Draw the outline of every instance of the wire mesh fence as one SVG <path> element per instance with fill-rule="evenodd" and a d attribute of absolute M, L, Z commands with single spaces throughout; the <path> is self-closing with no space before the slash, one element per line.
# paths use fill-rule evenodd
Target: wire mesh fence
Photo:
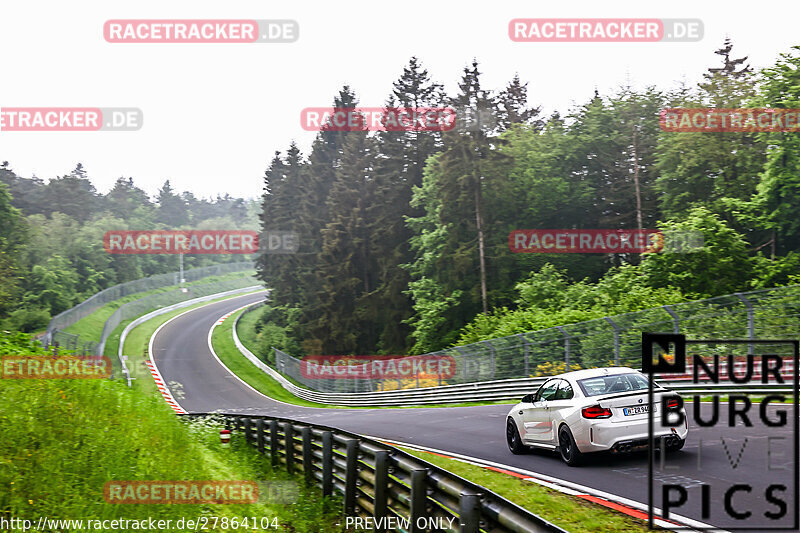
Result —
<path fill-rule="evenodd" d="M 53 317 L 48 325 L 44 342 L 52 343 L 51 334 L 57 330 L 62 330 L 90 314 L 105 304 L 119 299 L 125 296 L 132 294 L 179 284 L 180 272 L 172 272 L 131 281 L 113 286 L 99 292 L 77 305 Z M 211 276 L 243 271 L 252 270 L 255 264 L 251 261 L 226 263 L 191 269 L 184 271 L 184 279 L 187 283 L 195 281 Z"/>
<path fill-rule="evenodd" d="M 252 276 L 245 276 L 232 279 L 191 286 L 184 289 L 177 289 L 172 291 L 154 294 L 125 304 L 119 307 L 105 322 L 99 343 L 96 348 L 96 353 L 102 356 L 107 340 L 117 327 L 125 321 L 141 316 L 156 309 L 185 301 L 231 290 L 243 288 L 260 284 L 259 280 Z"/>
<path fill-rule="evenodd" d="M 800 284 L 785 287 L 766 289 L 659 307 L 473 343 L 446 349 L 426 355 L 451 357 L 455 364 L 456 372 L 446 378 L 434 375 L 401 380 L 391 380 L 376 378 L 342 378 L 328 379 L 310 378 L 302 373 L 302 361 L 275 348 L 276 369 L 290 379 L 308 388 L 322 392 L 364 392 L 459 384 L 551 375 L 574 369 L 608 366 L 641 366 L 641 335 L 642 331 L 683 333 L 688 339 L 717 338 L 797 338 L 800 334 Z"/>
<path fill-rule="evenodd" d="M 97 354 L 98 343 L 94 341 L 89 341 L 82 339 L 79 335 L 67 333 L 59 330 L 54 330 L 49 338 L 49 343 L 44 344 L 45 349 L 54 348 L 56 351 L 61 350 L 69 350 L 73 352 L 77 355 L 87 356 Z"/>

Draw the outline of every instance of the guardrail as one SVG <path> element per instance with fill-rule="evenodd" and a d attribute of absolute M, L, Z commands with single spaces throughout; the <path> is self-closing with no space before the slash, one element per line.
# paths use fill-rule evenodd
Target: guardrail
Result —
<path fill-rule="evenodd" d="M 351 407 L 382 407 L 515 400 L 536 391 L 550 376 L 530 378 L 508 379 L 413 389 L 365 392 L 321 392 L 298 386 L 261 360 L 242 343 L 236 331 L 240 319 L 245 313 L 240 313 L 236 318 L 233 325 L 233 341 L 239 351 L 253 364 L 279 383 L 285 389 L 297 397 L 310 402 Z M 780 385 L 755 383 L 749 386 L 738 385 L 734 383 L 724 384 L 705 384 L 700 387 L 695 383 L 687 383 L 687 377 L 671 376 L 667 379 L 657 379 L 659 384 L 678 393 L 687 395 L 720 393 L 781 394 L 791 394 L 793 390 L 790 384 Z M 262 301 L 236 309 L 250 309 L 263 305 Z"/>
<path fill-rule="evenodd" d="M 800 285 L 792 285 L 663 306 L 481 341 L 470 344 L 446 348 L 423 356 L 453 360 L 457 372 L 435 385 L 493 382 L 531 375 L 556 373 L 577 364 L 583 368 L 614 366 L 639 366 L 641 359 L 641 332 L 658 331 L 686 334 L 687 339 L 708 338 L 746 338 L 750 340 L 800 335 Z M 274 367 L 296 384 L 322 392 L 340 392 L 357 393 L 383 390 L 388 380 L 379 377 L 345 381 L 312 378 L 303 374 L 300 358 L 276 350 Z"/>
<path fill-rule="evenodd" d="M 382 406 L 405 406 L 511 400 L 518 399 L 525 395 L 536 391 L 549 376 L 489 381 L 414 389 L 349 393 L 320 392 L 298 386 L 261 360 L 240 342 L 237 332 L 238 321 L 245 314 L 241 313 L 236 318 L 232 328 L 233 339 L 237 348 L 247 359 L 261 370 L 280 383 L 283 388 L 299 398 L 317 403 L 355 407 Z M 710 384 L 700 387 L 696 384 L 687 382 L 686 377 L 670 376 L 669 379 L 657 379 L 658 383 L 681 394 L 689 395 L 698 394 L 711 394 L 712 392 L 764 394 L 792 394 L 792 389 L 789 383 L 784 386 L 757 384 L 746 387 L 732 383 L 728 384 Z M 241 307 L 245 309 L 260 306 L 262 302 Z"/>
<path fill-rule="evenodd" d="M 223 416 L 229 430 L 240 433 L 263 454 L 268 454 L 274 466 L 284 465 L 289 473 L 303 473 L 306 483 L 320 487 L 324 497 L 336 491 L 343 495 L 345 516 L 375 518 L 378 525 L 373 531 L 381 533 L 387 531 L 385 519 L 393 517 L 393 521 L 409 525 L 401 529 L 413 533 L 423 533 L 428 519 L 437 519 L 444 527 L 440 530 L 456 533 L 512 533 L 567 532 L 489 490 L 387 444 L 338 429 L 277 417 L 222 414 L 181 415 L 189 417 L 200 416 Z"/>

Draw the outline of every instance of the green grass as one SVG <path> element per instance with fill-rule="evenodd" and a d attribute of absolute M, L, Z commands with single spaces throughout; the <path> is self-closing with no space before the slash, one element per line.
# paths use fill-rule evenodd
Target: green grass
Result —
<path fill-rule="evenodd" d="M 484 487 L 572 533 L 595 533 L 601 531 L 605 533 L 648 531 L 646 522 L 590 502 L 580 498 L 562 493 L 522 479 L 439 455 L 405 448 L 400 449 Z"/>
<path fill-rule="evenodd" d="M 465 402 L 450 404 L 430 404 L 410 406 L 388 406 L 354 407 L 308 402 L 295 396 L 284 389 L 278 382 L 255 366 L 239 352 L 233 341 L 232 334 L 232 325 L 237 317 L 244 311 L 239 311 L 227 319 L 222 325 L 217 327 L 212 336 L 212 344 L 215 351 L 228 368 L 255 389 L 270 397 L 284 402 L 303 406 L 354 409 L 403 409 L 441 407 L 456 407 L 490 405 L 510 405 L 510 401 L 491 401 Z M 256 353 L 257 340 L 254 327 L 258 317 L 256 312 L 246 313 L 237 326 L 237 333 L 243 345 L 252 352 Z M 302 384 L 294 383 L 302 388 Z"/>
<path fill-rule="evenodd" d="M 258 340 L 255 328 L 257 322 L 259 318 L 259 310 L 255 310 L 242 315 L 241 313 L 237 315 L 241 317 L 238 324 L 237 333 L 242 344 L 250 350 L 253 354 L 258 354 Z"/>
<path fill-rule="evenodd" d="M 339 407 L 331 405 L 320 404 L 304 400 L 295 396 L 286 390 L 275 380 L 262 371 L 240 353 L 233 342 L 232 329 L 234 322 L 240 311 L 227 319 L 221 325 L 216 327 L 212 335 L 212 345 L 220 360 L 233 372 L 251 386 L 263 394 L 277 400 L 296 405 L 311 407 Z M 256 315 L 250 312 L 245 318 L 249 315 Z"/>
<path fill-rule="evenodd" d="M 365 409 L 410 408 L 427 407 L 451 407 L 502 404 L 509 404 L 505 401 L 489 402 L 466 402 L 454 404 L 434 404 L 415 406 L 387 407 L 382 406 L 370 407 L 353 407 L 313 403 L 298 398 L 287 391 L 276 381 L 259 369 L 243 356 L 235 346 L 232 336 L 232 325 L 237 317 L 245 311 L 240 311 L 233 315 L 217 328 L 212 336 L 212 344 L 220 359 L 236 374 L 250 385 L 264 394 L 278 400 L 297 405 L 320 407 Z M 237 330 L 240 340 L 251 352 L 256 353 L 257 338 L 254 329 L 258 316 L 255 311 L 244 315 L 239 322 Z"/>
<path fill-rule="evenodd" d="M 108 303 L 102 306 L 90 314 L 64 329 L 65 332 L 80 335 L 82 339 L 99 341 L 106 320 L 120 307 L 125 304 L 151 295 L 176 290 L 177 286 L 172 285 L 165 287 L 131 294 Z M 245 271 L 215 276 L 210 276 L 194 282 L 183 284 L 187 287 L 250 276 L 253 271 Z"/>
<path fill-rule="evenodd" d="M 41 516 L 60 519 L 170 519 L 175 523 L 179 518 L 196 519 L 203 517 L 277 517 L 282 529 L 298 532 L 342 532 L 340 506 L 336 500 L 323 500 L 316 489 L 304 487 L 300 478 L 270 467 L 268 460 L 236 434 L 227 448 L 219 443 L 219 423 L 212 420 L 193 422 L 175 415 L 161 399 L 136 389 L 129 389 L 120 381 L 100 380 L 0 380 L 0 432 L 10 438 L 0 439 L 0 517 L 37 520 Z M 110 504 L 105 501 L 103 491 L 105 483 L 114 480 L 249 480 L 261 484 L 261 496 L 257 503 L 236 505 L 188 504 Z M 283 483 L 299 492 L 299 498 L 289 504 L 278 501 L 263 488 Z M 218 526 L 204 531 L 223 531 Z"/>

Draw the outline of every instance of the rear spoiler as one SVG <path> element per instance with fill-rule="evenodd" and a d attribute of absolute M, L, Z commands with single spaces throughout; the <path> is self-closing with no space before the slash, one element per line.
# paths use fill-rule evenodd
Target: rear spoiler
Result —
<path fill-rule="evenodd" d="M 600 401 L 607 399 L 612 399 L 625 397 L 630 396 L 637 396 L 643 394 L 647 394 L 647 390 L 643 390 L 635 392 L 631 392 L 612 394 L 604 396 L 598 397 L 588 397 Z M 654 388 L 654 393 L 656 392 L 660 393 L 667 392 L 673 392 L 668 389 L 662 387 Z"/>

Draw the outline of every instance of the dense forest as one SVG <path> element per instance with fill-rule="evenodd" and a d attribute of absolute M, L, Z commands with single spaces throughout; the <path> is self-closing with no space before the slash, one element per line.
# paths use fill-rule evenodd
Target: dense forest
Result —
<path fill-rule="evenodd" d="M 659 112 L 667 107 L 800 107 L 800 46 L 780 56 L 772 66 L 755 72 L 726 40 L 695 86 L 680 85 L 668 90 L 623 86 L 607 96 L 596 92 L 566 114 L 542 115 L 541 108 L 528 102 L 528 84 L 516 77 L 500 90 L 485 88 L 476 59 L 465 66 L 456 93 L 448 95 L 414 56 L 386 96 L 386 107 L 453 107 L 461 118 L 451 132 L 320 131 L 307 155 L 292 142 L 284 152 L 276 152 L 266 172 L 261 222 L 263 228 L 299 232 L 302 246 L 296 255 L 260 255 L 259 274 L 274 292 L 258 323 L 263 347 L 278 346 L 293 354 L 423 353 L 452 345 L 692 299 L 800 282 L 800 140 L 795 133 L 667 133 L 659 128 Z M 506 241 L 513 229 L 654 229 L 702 232 L 705 247 L 690 253 L 628 254 L 513 254 Z M 345 85 L 333 99 L 333 108 L 353 108 L 359 103 L 355 90 Z"/>
<path fill-rule="evenodd" d="M 81 163 L 67 174 L 45 181 L 36 177 L 26 178 L 18 176 L 7 161 L 0 165 L 0 313 L 0 329 L 29 332 L 43 329 L 51 317 L 73 306 L 99 291 L 116 284 L 152 275 L 179 270 L 179 258 L 175 255 L 110 255 L 103 250 L 103 236 L 106 231 L 130 229 L 257 229 L 257 202 L 226 196 L 209 199 L 198 199 L 190 192 L 176 193 L 167 179 L 153 200 L 129 178 L 119 178 L 107 194 L 98 193 Z M 185 258 L 184 264 L 186 269 L 214 263 L 247 260 L 241 255 L 192 255 Z"/>

